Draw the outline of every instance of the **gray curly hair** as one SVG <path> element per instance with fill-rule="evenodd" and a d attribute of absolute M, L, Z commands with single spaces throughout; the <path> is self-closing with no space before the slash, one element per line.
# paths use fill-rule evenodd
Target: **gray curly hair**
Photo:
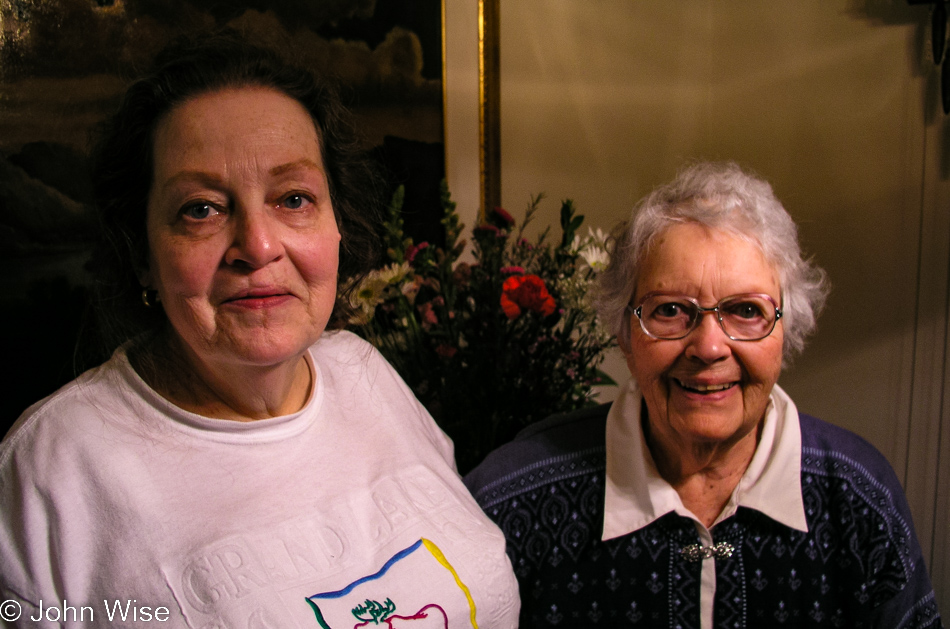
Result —
<path fill-rule="evenodd" d="M 637 204 L 630 220 L 620 224 L 611 234 L 611 262 L 599 279 L 594 299 L 599 315 L 624 350 L 630 347 L 629 305 L 635 294 L 641 264 L 658 235 L 675 223 L 691 222 L 732 233 L 758 246 L 779 274 L 784 327 L 783 363 L 787 363 L 803 349 L 806 339 L 813 331 L 829 290 L 826 272 L 803 257 L 798 241 L 797 227 L 767 182 L 745 171 L 734 163 L 697 162 L 681 171 L 673 181 L 656 189 Z"/>

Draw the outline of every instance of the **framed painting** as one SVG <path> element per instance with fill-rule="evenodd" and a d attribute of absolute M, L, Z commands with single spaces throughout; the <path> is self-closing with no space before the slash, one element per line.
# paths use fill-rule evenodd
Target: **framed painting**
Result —
<path fill-rule="evenodd" d="M 89 362 L 73 351 L 82 332 L 90 281 L 84 270 L 96 229 L 88 167 L 91 130 L 115 108 L 127 84 L 167 41 L 179 34 L 219 27 L 233 27 L 264 46 L 281 49 L 336 82 L 362 133 L 389 176 L 390 186 L 406 185 L 404 218 L 409 232 L 421 239 L 437 241 L 440 236 L 439 182 L 445 177 L 442 0 L 325 0 L 237 0 L 223 4 L 214 0 L 0 0 L 0 237 L 5 289 L 0 296 L 0 343 L 12 364 L 0 390 L 0 435 L 31 404 L 74 377 Z"/>

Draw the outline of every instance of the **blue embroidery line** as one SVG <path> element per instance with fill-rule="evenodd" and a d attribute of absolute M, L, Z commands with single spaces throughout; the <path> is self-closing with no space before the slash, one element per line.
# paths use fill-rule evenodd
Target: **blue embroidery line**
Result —
<path fill-rule="evenodd" d="M 380 578 L 398 561 L 404 558 L 419 548 L 422 544 L 421 538 L 411 546 L 401 551 L 392 557 L 377 573 L 358 579 L 343 589 L 336 592 L 330 592 L 315 595 L 307 598 L 312 599 L 318 598 L 329 599 L 340 598 L 350 593 L 353 589 L 366 582 Z"/>

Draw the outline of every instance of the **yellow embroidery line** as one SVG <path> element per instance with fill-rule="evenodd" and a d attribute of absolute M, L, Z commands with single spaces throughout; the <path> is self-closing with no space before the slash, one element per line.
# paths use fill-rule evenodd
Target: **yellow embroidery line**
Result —
<path fill-rule="evenodd" d="M 455 570 L 438 547 L 428 539 L 422 538 L 423 543 L 436 559 L 441 564 L 452 574 L 457 584 L 465 595 L 470 607 L 470 615 L 473 629 L 478 629 L 476 618 L 476 608 L 469 589 L 461 580 Z"/>

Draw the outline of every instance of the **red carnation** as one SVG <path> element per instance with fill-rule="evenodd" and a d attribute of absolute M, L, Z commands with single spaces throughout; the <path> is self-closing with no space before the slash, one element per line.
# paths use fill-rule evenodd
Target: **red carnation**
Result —
<path fill-rule="evenodd" d="M 557 305 L 549 293 L 542 279 L 536 275 L 527 275 L 519 276 L 515 275 L 507 278 L 504 283 L 500 303 L 503 310 L 509 319 L 516 319 L 523 310 L 531 310 L 546 316 L 553 314 Z"/>

